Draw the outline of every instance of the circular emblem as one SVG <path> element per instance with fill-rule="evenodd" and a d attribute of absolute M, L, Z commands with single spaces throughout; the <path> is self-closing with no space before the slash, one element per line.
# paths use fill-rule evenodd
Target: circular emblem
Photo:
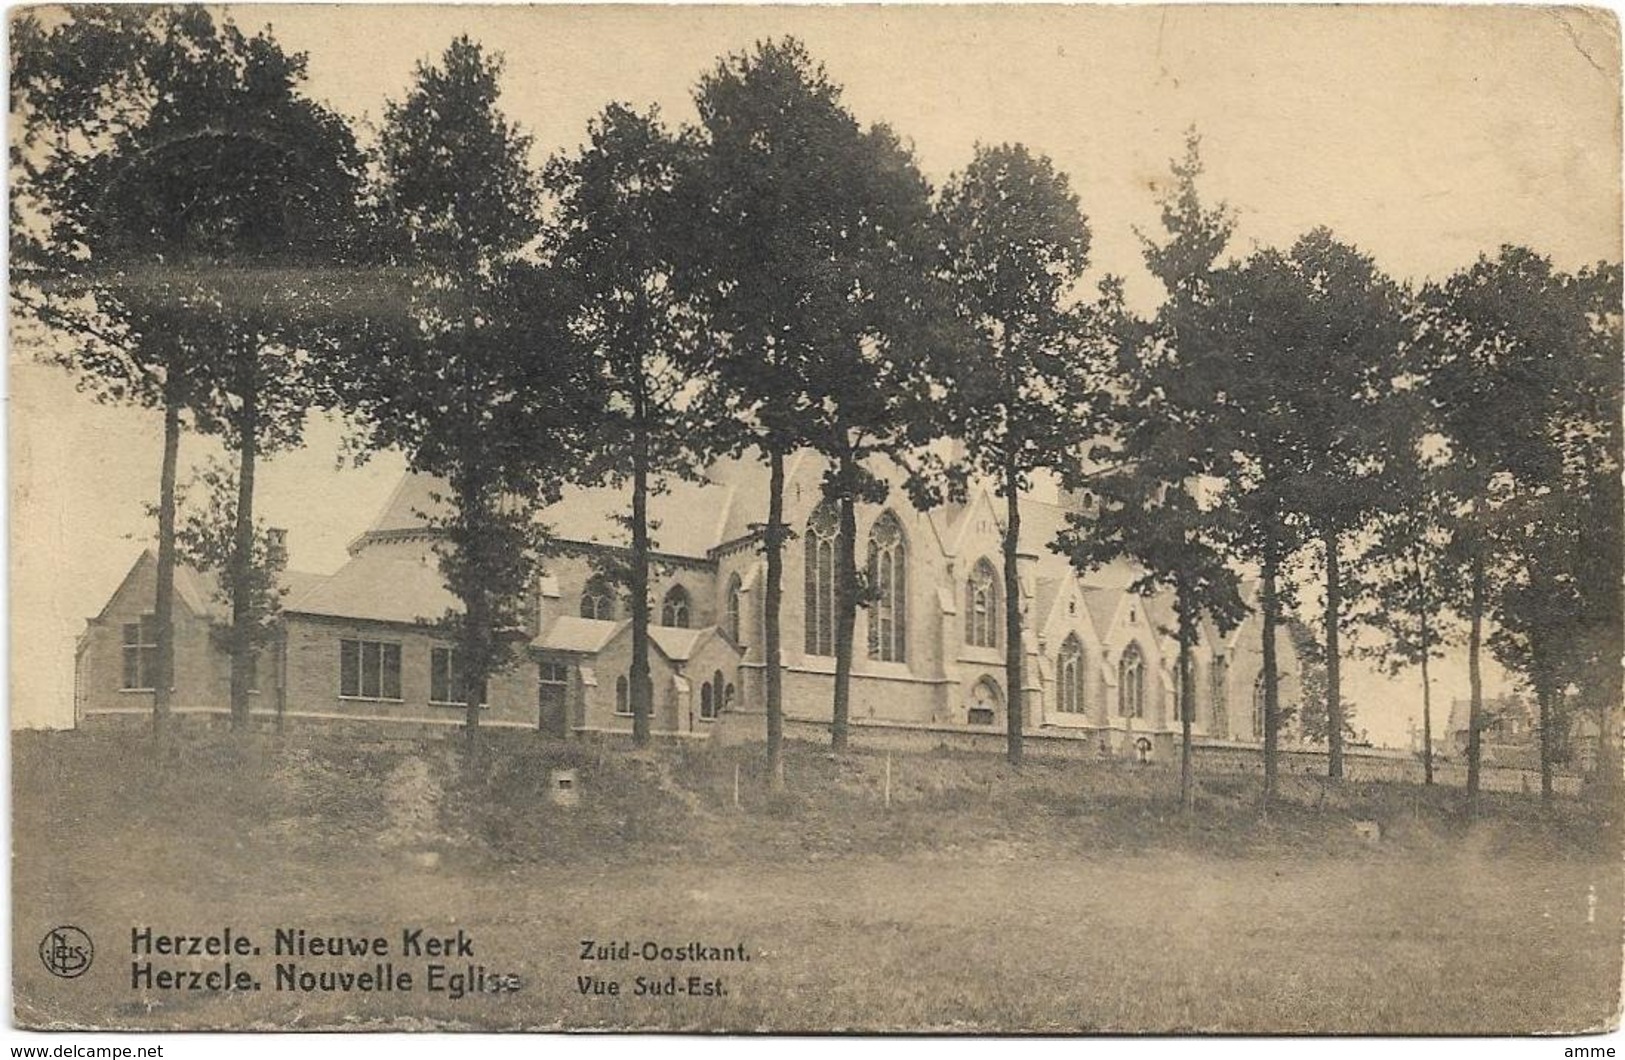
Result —
<path fill-rule="evenodd" d="M 88 933 L 72 925 L 63 925 L 50 930 L 40 942 L 39 951 L 42 962 L 47 970 L 57 977 L 70 979 L 78 977 L 88 970 L 93 960 L 94 948 Z"/>

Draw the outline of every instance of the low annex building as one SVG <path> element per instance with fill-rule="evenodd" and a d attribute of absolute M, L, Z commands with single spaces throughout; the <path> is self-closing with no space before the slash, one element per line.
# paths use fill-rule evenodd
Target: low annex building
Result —
<path fill-rule="evenodd" d="M 1179 730 L 1172 612 L 1167 597 L 1131 593 L 1137 570 L 1120 562 L 1081 578 L 1049 547 L 1070 509 L 1087 513 L 1090 498 L 1021 502 L 1020 590 L 1025 663 L 1022 689 L 1005 688 L 1001 502 L 987 489 L 972 489 L 964 502 L 917 512 L 895 488 L 892 503 L 858 509 L 858 560 L 867 563 L 874 600 L 857 614 L 851 703 L 853 724 L 1003 733 L 1009 709 L 1020 709 L 1027 731 L 1090 741 L 1100 752 L 1130 754 L 1147 739 L 1163 747 Z M 254 713 L 381 723 L 462 724 L 465 711 L 455 649 L 428 624 L 456 607 L 441 579 L 430 526 L 438 484 L 409 474 L 368 530 L 351 543 L 349 561 L 331 576 L 286 573 L 279 633 L 257 665 Z M 653 530 L 651 662 L 656 733 L 761 738 L 765 696 L 760 526 L 767 509 L 767 468 L 746 458 L 720 461 L 701 482 L 676 481 L 649 503 Z M 529 591 L 521 661 L 491 681 L 481 724 L 556 733 L 630 730 L 631 624 L 623 590 L 595 571 L 626 544 L 616 517 L 628 502 L 620 489 L 572 489 L 541 515 L 562 547 Z M 833 683 L 836 519 L 820 498 L 822 458 L 805 451 L 787 463 L 785 513 L 794 533 L 786 547 L 782 623 L 784 708 L 789 720 L 828 723 Z M 77 664 L 76 717 L 150 713 L 155 558 L 145 552 L 80 640 Z M 1255 613 L 1227 636 L 1205 626 L 1195 661 L 1194 730 L 1210 742 L 1257 743 L 1262 734 L 1260 618 Z M 174 708 L 177 713 L 226 711 L 229 663 L 216 632 L 230 617 L 214 579 L 182 566 L 176 574 Z M 1297 658 L 1285 630 L 1277 637 L 1284 709 L 1298 700 Z"/>

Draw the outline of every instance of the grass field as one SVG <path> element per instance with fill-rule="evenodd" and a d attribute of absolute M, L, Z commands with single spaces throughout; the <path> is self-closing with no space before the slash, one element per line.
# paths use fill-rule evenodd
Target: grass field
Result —
<path fill-rule="evenodd" d="M 309 735 L 280 737 L 192 733 L 163 750 L 138 734 L 20 733 L 13 736 L 15 1017 L 23 1026 L 827 1030 L 1521 1033 L 1600 1029 L 1617 1021 L 1622 881 L 1616 822 L 1604 807 L 1572 799 L 1546 811 L 1527 797 L 1491 796 L 1477 821 L 1462 818 L 1456 791 L 1290 779 L 1284 805 L 1263 819 L 1250 778 L 1205 778 L 1195 819 L 1179 819 L 1172 771 L 1118 764 L 1033 761 L 1017 774 L 992 757 L 945 753 L 892 756 L 888 807 L 885 756 L 861 752 L 837 761 L 815 746 L 791 745 L 788 794 L 769 797 L 755 772 L 758 749 L 668 748 L 642 754 L 508 737 L 471 756 L 456 742 L 386 746 Z M 420 976 L 411 992 L 371 994 L 274 990 L 270 944 L 277 927 L 389 937 L 393 963 Z M 239 959 L 264 989 L 230 993 L 132 988 L 131 929 L 149 926 L 164 934 L 247 933 L 266 954 Z M 519 990 L 458 998 L 422 990 L 426 961 L 399 954 L 403 928 L 471 937 L 475 957 L 446 962 L 519 977 Z M 749 962 L 582 961 L 582 939 L 743 947 Z M 66 922 L 86 930 L 98 948 L 90 970 L 75 980 L 50 976 L 37 949 L 47 929 Z M 635 979 L 721 979 L 726 996 L 632 996 Z M 576 767 L 584 801 L 571 809 L 547 801 L 547 770 Z M 373 958 L 299 961 L 326 972 L 371 968 Z M 209 971 L 219 958 L 150 958 L 167 969 Z M 579 975 L 620 982 L 621 995 L 583 995 Z M 1378 844 L 1355 836 L 1355 820 L 1381 824 Z"/>

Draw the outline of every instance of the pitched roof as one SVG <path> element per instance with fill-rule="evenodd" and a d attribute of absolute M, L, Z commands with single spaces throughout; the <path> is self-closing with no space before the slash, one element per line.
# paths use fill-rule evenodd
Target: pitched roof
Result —
<path fill-rule="evenodd" d="M 367 532 L 374 533 L 419 529 L 425 526 L 428 519 L 438 517 L 447 512 L 449 507 L 443 496 L 447 488 L 445 484 L 435 477 L 419 473 L 407 473 L 402 479 Z"/>
<path fill-rule="evenodd" d="M 177 562 L 174 571 L 174 593 L 181 603 L 194 614 L 217 623 L 230 623 L 232 616 L 229 600 L 222 589 L 220 577 L 215 572 L 204 571 L 184 562 Z M 281 605 L 286 611 L 290 604 L 326 580 L 328 576 L 303 571 L 285 570 L 280 573 L 278 581 L 283 591 Z M 156 554 L 147 548 L 132 566 L 131 573 L 144 564 L 156 565 Z"/>
<path fill-rule="evenodd" d="M 1062 579 L 1048 578 L 1041 578 L 1037 580 L 1033 613 L 1035 617 L 1034 628 L 1041 631 L 1047 626 L 1061 589 L 1065 583 Z"/>
<path fill-rule="evenodd" d="M 1111 626 L 1123 594 L 1121 590 L 1101 587 L 1085 584 L 1082 588 L 1082 594 L 1085 605 L 1088 610 L 1097 636 L 1103 640 L 1110 635 Z"/>
<path fill-rule="evenodd" d="M 414 555 L 365 550 L 351 559 L 339 571 L 306 590 L 296 601 L 284 603 L 284 610 L 297 613 L 405 623 L 436 621 L 459 607 L 453 594 L 446 588 L 438 565 L 427 551 Z"/>
<path fill-rule="evenodd" d="M 546 650 L 594 655 L 618 635 L 630 623 L 625 620 L 618 621 L 590 619 L 569 615 L 561 615 L 554 619 L 542 633 L 532 641 L 532 646 Z"/>
<path fill-rule="evenodd" d="M 750 533 L 750 525 L 761 520 L 766 510 L 767 468 L 748 456 L 718 460 L 700 481 L 670 480 L 648 500 L 651 534 L 656 552 L 701 558 L 718 545 Z M 544 508 L 537 517 L 558 538 L 575 543 L 628 544 L 628 532 L 618 519 L 628 512 L 628 494 L 622 486 L 565 486 L 558 501 Z M 403 478 L 368 531 L 367 535 L 419 530 L 448 511 L 447 486 L 434 476 L 411 472 Z"/>
<path fill-rule="evenodd" d="M 710 628 L 691 629 L 660 626 L 651 626 L 649 630 L 650 638 L 667 658 L 675 662 L 685 662 L 690 658 L 701 643 L 714 631 Z"/>

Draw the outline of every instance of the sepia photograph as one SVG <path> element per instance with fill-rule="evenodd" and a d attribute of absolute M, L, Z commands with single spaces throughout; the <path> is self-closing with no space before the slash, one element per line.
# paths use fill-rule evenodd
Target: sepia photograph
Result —
<path fill-rule="evenodd" d="M 1610 9 L 1527 5 L 61 5 L 9 10 L 8 426 L 11 1023 L 19 1038 L 64 1031 L 667 1032 L 748 1034 L 1567 1036 L 1551 1056 L 1619 1030 L 1625 913 L 1621 665 L 1625 650 L 1620 27 Z"/>

